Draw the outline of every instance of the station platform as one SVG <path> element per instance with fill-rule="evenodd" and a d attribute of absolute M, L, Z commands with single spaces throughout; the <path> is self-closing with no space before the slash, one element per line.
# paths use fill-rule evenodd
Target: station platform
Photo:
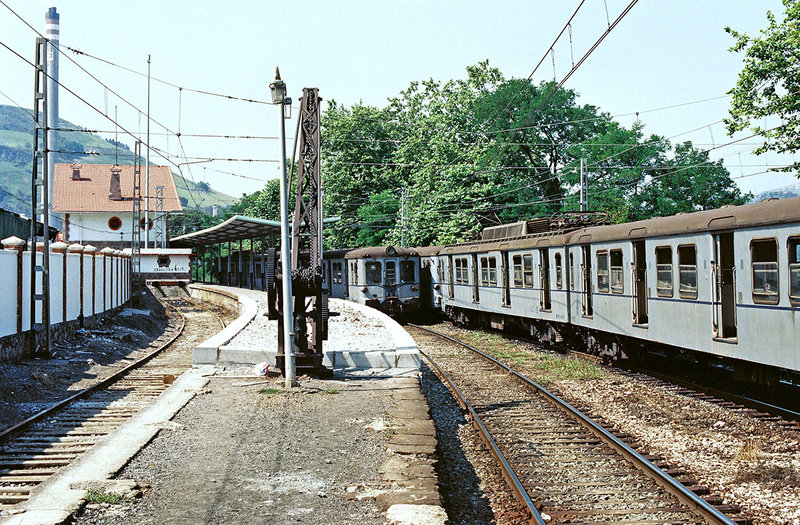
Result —
<path fill-rule="evenodd" d="M 334 315 L 329 318 L 329 336 L 323 347 L 324 354 L 323 365 L 339 372 L 367 372 L 373 374 L 401 375 L 418 371 L 420 364 L 419 351 L 413 339 L 398 323 L 384 313 L 369 307 L 341 299 L 330 299 L 328 308 Z M 242 315 L 224 330 L 196 348 L 194 352 L 195 365 L 210 364 L 255 364 L 265 362 L 274 369 L 277 350 L 278 321 L 269 321 L 266 315 L 266 296 L 265 292 L 221 286 L 192 285 L 193 295 L 202 294 L 205 301 L 229 301 L 231 295 L 236 295 Z"/>
<path fill-rule="evenodd" d="M 419 355 L 412 338 L 396 323 L 382 314 L 335 301 L 331 308 L 343 314 L 332 318 L 326 358 L 334 367 L 333 379 L 299 378 L 299 387 L 286 389 L 282 379 L 254 375 L 252 362 L 269 361 L 276 338 L 276 323 L 267 320 L 259 306 L 263 292 L 191 284 L 191 296 L 210 301 L 238 300 L 240 315 L 220 333 L 195 348 L 195 360 L 213 360 L 213 364 L 197 364 L 179 377 L 155 402 L 111 433 L 80 459 L 41 485 L 19 513 L 0 519 L 0 523 L 19 525 L 28 523 L 123 524 L 200 523 L 337 523 L 443 525 L 448 518 L 441 504 L 436 471 L 436 431 L 419 381 Z M 85 504 L 86 491 L 119 493 L 126 497 L 122 504 Z"/>

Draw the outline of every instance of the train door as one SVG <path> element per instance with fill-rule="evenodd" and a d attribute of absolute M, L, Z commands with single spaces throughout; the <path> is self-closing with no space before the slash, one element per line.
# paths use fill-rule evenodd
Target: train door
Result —
<path fill-rule="evenodd" d="M 737 337 L 737 319 L 735 291 L 736 283 L 735 264 L 733 242 L 733 233 L 722 233 L 715 236 L 715 261 L 712 266 L 714 295 L 714 332 L 717 337 L 728 339 Z"/>
<path fill-rule="evenodd" d="M 455 287 L 454 278 L 454 269 L 453 267 L 454 263 L 452 255 L 448 255 L 447 262 L 448 275 L 449 287 L 449 298 L 452 299 L 454 298 L 454 285 Z"/>
<path fill-rule="evenodd" d="M 502 306 L 511 306 L 510 282 L 509 269 L 509 257 L 508 252 L 504 251 L 501 254 L 501 268 L 502 290 Z"/>
<path fill-rule="evenodd" d="M 592 292 L 592 277 L 591 254 L 591 246 L 582 246 L 582 256 L 581 273 L 583 290 L 582 291 L 582 315 L 589 317 L 593 315 Z"/>
<path fill-rule="evenodd" d="M 473 303 L 479 303 L 479 286 L 480 284 L 479 277 L 478 254 L 471 254 L 472 268 L 472 277 Z"/>
<path fill-rule="evenodd" d="M 550 251 L 546 248 L 539 250 L 540 260 L 539 270 L 541 287 L 540 294 L 540 309 L 549 311 L 551 308 L 551 290 L 550 275 L 549 252 Z"/>
<path fill-rule="evenodd" d="M 633 323 L 639 325 L 644 325 L 648 324 L 648 317 L 646 260 L 645 241 L 633 241 L 632 288 L 633 293 L 632 304 L 632 310 Z"/>

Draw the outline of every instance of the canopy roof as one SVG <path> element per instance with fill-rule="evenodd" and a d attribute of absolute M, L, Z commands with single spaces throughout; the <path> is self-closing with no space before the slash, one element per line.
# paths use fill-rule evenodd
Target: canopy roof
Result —
<path fill-rule="evenodd" d="M 270 235 L 280 235 L 281 222 L 235 215 L 224 222 L 215 226 L 170 239 L 170 247 L 188 247 L 201 246 L 245 239 L 258 238 Z"/>

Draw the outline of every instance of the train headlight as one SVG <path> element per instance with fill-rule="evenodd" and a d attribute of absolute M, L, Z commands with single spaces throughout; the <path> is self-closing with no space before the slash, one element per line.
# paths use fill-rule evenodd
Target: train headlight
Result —
<path fill-rule="evenodd" d="M 413 291 L 417 291 L 419 290 L 419 286 L 415 285 L 411 287 L 412 292 Z"/>
<path fill-rule="evenodd" d="M 364 286 L 359 289 L 363 292 L 367 292 L 368 290 L 369 289 L 365 286 Z"/>

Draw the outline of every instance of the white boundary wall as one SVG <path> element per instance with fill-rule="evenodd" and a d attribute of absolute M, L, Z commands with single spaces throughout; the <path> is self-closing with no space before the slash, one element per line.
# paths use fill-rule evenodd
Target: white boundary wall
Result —
<path fill-rule="evenodd" d="M 67 253 L 62 249 L 50 253 L 50 317 L 51 325 L 78 319 L 81 315 L 85 318 L 122 305 L 130 299 L 130 256 L 124 252 L 86 254 L 74 249 Z M 17 250 L 8 248 L 0 250 L 0 338 L 30 330 L 30 273 L 31 253 L 27 251 L 21 253 L 22 272 L 19 271 L 20 254 Z M 18 297 L 18 283 L 21 283 L 22 298 Z M 37 308 L 37 323 L 41 318 L 41 308 Z M 37 264 L 41 264 L 41 254 L 37 254 Z M 83 267 L 83 279 L 81 284 L 81 263 Z M 40 283 L 36 293 L 42 292 Z M 66 287 L 66 306 L 64 301 Z"/>

